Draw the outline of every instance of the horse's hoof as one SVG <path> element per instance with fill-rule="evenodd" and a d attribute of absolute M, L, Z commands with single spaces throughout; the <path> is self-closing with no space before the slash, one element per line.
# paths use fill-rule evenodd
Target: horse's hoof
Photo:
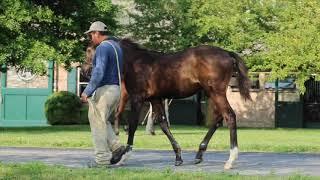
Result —
<path fill-rule="evenodd" d="M 194 164 L 198 164 L 202 162 L 203 161 L 202 157 L 201 159 L 197 159 L 197 157 L 194 161 Z"/>
<path fill-rule="evenodd" d="M 179 166 L 184 162 L 181 160 L 177 160 L 179 161 L 175 161 L 175 166 Z"/>
<path fill-rule="evenodd" d="M 231 169 L 232 167 L 232 163 L 231 163 L 227 161 L 224 166 L 224 169 L 227 170 Z"/>
<path fill-rule="evenodd" d="M 126 148 L 126 152 L 131 152 L 132 150 L 132 146 L 131 145 L 127 145 Z"/>

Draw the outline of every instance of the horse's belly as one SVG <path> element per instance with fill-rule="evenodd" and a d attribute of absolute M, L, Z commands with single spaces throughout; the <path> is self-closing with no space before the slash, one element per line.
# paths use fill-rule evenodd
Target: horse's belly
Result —
<path fill-rule="evenodd" d="M 201 89 L 201 86 L 196 84 L 191 84 L 187 86 L 171 86 L 163 88 L 164 87 L 160 87 L 156 89 L 154 94 L 153 96 L 163 97 L 168 98 L 173 98 L 175 99 L 188 97 L 195 94 L 196 93 Z"/>

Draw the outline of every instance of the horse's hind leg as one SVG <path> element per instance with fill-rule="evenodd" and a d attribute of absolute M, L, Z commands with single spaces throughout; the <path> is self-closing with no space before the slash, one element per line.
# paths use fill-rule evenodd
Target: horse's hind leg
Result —
<path fill-rule="evenodd" d="M 167 120 L 166 119 L 165 111 L 162 102 L 159 100 L 155 100 L 151 102 L 154 110 L 154 115 L 156 120 L 157 119 L 162 130 L 166 135 L 170 141 L 171 143 L 176 156 L 175 165 L 178 166 L 182 164 L 183 162 L 182 158 L 181 157 L 181 150 L 180 146 L 173 136 L 169 129 Z"/>
<path fill-rule="evenodd" d="M 224 167 L 225 169 L 229 169 L 233 167 L 232 166 L 235 160 L 237 159 L 238 155 L 238 150 L 237 135 L 236 116 L 233 110 L 229 104 L 226 97 L 225 93 L 221 94 L 220 94 L 213 96 L 213 100 L 218 111 L 219 110 L 221 112 L 223 119 L 225 119 L 229 128 L 230 132 L 230 155 L 228 160 L 225 164 Z"/>
<path fill-rule="evenodd" d="M 199 149 L 195 158 L 195 159 L 194 163 L 197 164 L 202 162 L 203 160 L 203 154 L 206 150 L 209 142 L 216 130 L 217 129 L 221 126 L 222 126 L 223 117 L 222 116 L 216 109 L 213 109 L 214 117 L 213 121 L 210 125 L 209 131 L 208 131 L 206 135 L 202 141 L 199 146 Z"/>

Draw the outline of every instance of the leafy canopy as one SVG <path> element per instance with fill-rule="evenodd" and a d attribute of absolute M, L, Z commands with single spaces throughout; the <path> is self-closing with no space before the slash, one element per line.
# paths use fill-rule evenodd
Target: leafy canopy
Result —
<path fill-rule="evenodd" d="M 301 0 L 258 0 L 254 1 L 250 0 L 239 1 L 211 0 L 206 1 L 200 0 L 135 0 L 135 11 L 130 12 L 130 19 L 128 27 L 129 32 L 138 40 L 142 40 L 147 47 L 158 50 L 165 51 L 175 51 L 201 44 L 207 44 L 219 46 L 223 48 L 241 53 L 251 71 L 271 71 L 272 79 L 283 79 L 292 75 L 296 77 L 298 86 L 303 93 L 304 89 L 304 82 L 314 74 L 320 72 L 320 59 L 319 55 L 320 45 L 320 1 L 314 0 L 305 1 Z"/>
<path fill-rule="evenodd" d="M 47 59 L 53 59 L 67 66 L 74 61 L 80 61 L 83 53 L 84 43 L 80 41 L 85 37 L 83 33 L 93 21 L 98 20 L 105 22 L 112 32 L 119 30 L 132 35 L 136 39 L 141 41 L 148 47 L 156 50 L 168 52 L 176 51 L 201 44 L 215 45 L 241 54 L 251 71 L 272 71 L 271 79 L 282 79 L 292 75 L 297 77 L 298 86 L 303 93 L 304 83 L 311 76 L 320 72 L 320 59 L 319 55 L 320 45 L 320 1 L 314 0 L 246 0 L 242 1 L 208 0 L 127 0 L 133 8 L 129 8 L 129 16 L 128 25 L 119 28 L 115 19 L 117 8 L 110 0 L 91 0 L 87 1 L 75 0 L 70 1 L 66 0 L 1 0 L 0 5 L 0 64 L 16 65 L 21 68 L 26 68 L 38 73 L 44 73 Z"/>
<path fill-rule="evenodd" d="M 46 73 L 46 65 L 48 60 L 54 60 L 68 67 L 74 61 L 80 61 L 83 54 L 84 42 L 80 41 L 86 36 L 82 33 L 89 28 L 91 22 L 98 20 L 105 22 L 108 26 L 111 32 L 117 27 L 114 19 L 117 8 L 111 4 L 111 0 L 91 0 L 87 1 L 77 0 L 32 0 L 28 1 L 24 0 L 0 0 L 0 64 L 14 65 L 19 68 L 23 68 L 31 70 L 36 73 Z"/>

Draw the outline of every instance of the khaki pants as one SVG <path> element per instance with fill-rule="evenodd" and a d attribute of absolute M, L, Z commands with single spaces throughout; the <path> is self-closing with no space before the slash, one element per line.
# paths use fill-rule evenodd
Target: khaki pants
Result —
<path fill-rule="evenodd" d="M 92 97 L 88 98 L 89 109 L 88 114 L 92 135 L 95 154 L 95 159 L 96 163 L 101 164 L 110 164 L 110 160 L 112 156 L 111 152 L 117 149 L 121 146 L 119 139 L 115 134 L 112 128 L 111 124 L 108 120 L 111 114 L 115 109 L 119 102 L 120 96 L 120 89 L 118 85 L 105 85 L 97 89 L 95 93 Z"/>
<path fill-rule="evenodd" d="M 153 112 L 151 103 L 148 104 L 150 104 L 149 107 L 149 113 L 147 118 L 146 133 L 147 134 L 151 134 L 155 132 L 154 123 L 153 116 Z"/>
<path fill-rule="evenodd" d="M 147 118 L 146 133 L 147 134 L 152 134 L 150 133 L 155 132 L 154 121 L 152 116 L 153 116 L 152 104 L 150 102 L 149 113 Z M 168 126 L 170 126 L 169 115 L 169 108 L 168 99 L 165 99 L 164 102 L 165 113 L 167 120 Z"/>

